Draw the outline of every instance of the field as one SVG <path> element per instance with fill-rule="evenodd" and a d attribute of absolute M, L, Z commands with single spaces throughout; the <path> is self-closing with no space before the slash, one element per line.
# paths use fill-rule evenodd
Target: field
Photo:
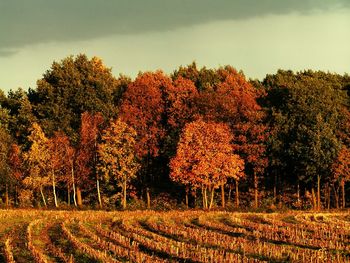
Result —
<path fill-rule="evenodd" d="M 11 210 L 0 211 L 1 255 L 0 261 L 9 262 L 195 262 L 350 262 L 350 213 L 310 213 L 304 212 L 274 213 L 241 213 L 190 211 L 155 212 L 151 211 L 119 212 L 77 211 L 73 212 L 61 211 Z"/>

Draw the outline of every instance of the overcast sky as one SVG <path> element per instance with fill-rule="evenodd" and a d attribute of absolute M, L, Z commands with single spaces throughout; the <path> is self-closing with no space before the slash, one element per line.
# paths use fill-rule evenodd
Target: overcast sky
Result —
<path fill-rule="evenodd" d="M 161 69 L 169 73 L 179 66 L 196 61 L 200 66 L 215 67 L 228 64 L 243 70 L 248 77 L 262 79 L 267 73 L 274 73 L 278 68 L 297 70 L 310 69 L 337 72 L 341 74 L 350 72 L 350 0 L 344 0 L 146 0 L 30 0 L 0 0 L 0 90 L 34 87 L 36 82 L 54 61 L 58 61 L 69 55 L 75 55 L 81 53 L 102 58 L 105 64 L 113 69 L 114 74 L 124 73 L 133 77 L 140 71 Z"/>

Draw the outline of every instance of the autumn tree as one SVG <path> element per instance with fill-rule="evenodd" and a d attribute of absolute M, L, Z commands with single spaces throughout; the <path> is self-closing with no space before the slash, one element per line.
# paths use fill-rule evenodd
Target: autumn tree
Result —
<path fill-rule="evenodd" d="M 12 143 L 9 151 L 8 158 L 8 164 L 10 169 L 11 181 L 14 183 L 15 187 L 14 197 L 15 205 L 19 204 L 18 203 L 18 186 L 20 186 L 23 179 L 24 174 L 23 159 L 22 152 L 18 144 Z"/>
<path fill-rule="evenodd" d="M 49 139 L 48 143 L 48 147 L 50 157 L 49 164 L 49 172 L 51 176 L 54 199 L 55 206 L 58 207 L 58 202 L 56 193 L 56 189 L 57 181 L 65 181 L 67 185 L 68 195 L 70 191 L 68 186 L 73 183 L 73 189 L 74 193 L 73 197 L 75 201 L 75 191 L 74 174 L 72 170 L 73 168 L 72 158 L 74 153 L 72 148 L 70 145 L 69 138 L 62 132 L 55 132 L 53 137 Z M 70 178 L 72 175 L 72 183 Z M 69 203 L 69 197 L 68 200 Z"/>
<path fill-rule="evenodd" d="M 81 116 L 80 140 L 79 144 L 75 163 L 76 165 L 77 176 L 76 180 L 77 190 L 77 197 L 78 205 L 81 206 L 82 204 L 82 200 L 81 191 L 82 187 L 86 188 L 92 185 L 95 180 L 96 183 L 96 188 L 98 203 L 101 208 L 102 204 L 100 189 L 100 181 L 98 173 L 96 172 L 97 160 L 97 147 L 102 127 L 101 126 L 104 122 L 103 116 L 99 113 L 95 114 L 91 114 L 85 111 Z"/>
<path fill-rule="evenodd" d="M 196 101 L 197 114 L 206 120 L 217 121 L 223 122 L 229 125 L 231 129 L 233 137 L 233 146 L 235 151 L 245 162 L 245 172 L 249 180 L 253 182 L 254 192 L 254 206 L 258 207 L 258 202 L 260 179 L 264 172 L 267 162 L 265 146 L 268 135 L 266 126 L 264 123 L 265 116 L 264 111 L 257 101 L 260 97 L 264 96 L 263 90 L 259 90 L 254 87 L 247 81 L 242 73 L 229 66 L 222 67 L 215 71 L 215 76 L 208 79 L 216 79 L 202 91 Z M 239 199 L 236 198 L 236 204 L 239 205 Z"/>
<path fill-rule="evenodd" d="M 220 123 L 210 122 L 206 122 L 202 120 L 198 120 L 186 125 L 181 136 L 176 155 L 170 162 L 171 173 L 170 175 L 171 179 L 184 185 L 194 188 L 201 188 L 203 196 L 203 208 L 212 208 L 215 189 L 226 183 L 228 178 L 233 178 L 237 181 L 243 175 L 242 172 L 244 165 L 244 161 L 237 155 L 233 153 L 233 148 L 231 144 L 232 136 L 228 125 Z M 208 203 L 207 191 L 211 191 L 210 203 Z"/>
<path fill-rule="evenodd" d="M 213 90 L 213 88 L 217 86 L 217 84 L 221 82 L 221 81 L 216 69 L 209 69 L 205 67 L 199 68 L 197 66 L 196 62 L 192 62 L 192 63 L 186 66 L 181 66 L 176 70 L 174 71 L 172 75 L 172 79 L 175 80 L 181 77 L 192 81 L 199 92 L 204 92 L 208 91 Z"/>
<path fill-rule="evenodd" d="M 120 118 L 129 125 L 134 128 L 137 133 L 136 142 L 136 155 L 142 161 L 141 178 L 141 182 L 143 189 L 146 188 L 147 206 L 150 207 L 150 183 L 155 179 L 155 173 L 152 171 L 151 166 L 152 160 L 159 156 L 160 152 L 161 144 L 164 138 L 166 131 L 164 126 L 166 122 L 165 118 L 166 110 L 165 90 L 168 90 L 172 84 L 170 78 L 164 75 L 160 70 L 154 73 L 148 72 L 140 74 L 128 87 L 123 96 L 120 111 Z"/>
<path fill-rule="evenodd" d="M 350 181 L 350 150 L 345 146 L 343 146 L 339 152 L 337 157 L 332 166 L 332 170 L 334 178 L 335 181 L 338 182 L 341 187 L 342 191 L 342 208 L 345 208 L 346 204 L 345 183 L 349 181 Z M 338 206 L 338 201 L 337 204 Z"/>
<path fill-rule="evenodd" d="M 123 196 L 122 203 L 123 209 L 126 209 L 126 205 L 127 183 L 136 176 L 136 173 L 139 168 L 139 164 L 135 155 L 136 133 L 134 129 L 119 119 L 111 122 L 109 127 L 103 132 L 102 141 L 98 146 L 98 151 L 100 163 L 97 169 L 104 174 L 104 177 L 108 180 L 111 176 L 121 183 Z"/>
<path fill-rule="evenodd" d="M 123 91 L 129 80 L 122 75 L 118 80 L 111 74 L 111 69 L 105 66 L 100 58 L 94 57 L 90 59 L 85 55 L 81 54 L 74 57 L 70 56 L 58 62 L 53 62 L 52 67 L 43 74 L 43 78 L 37 81 L 37 89 L 29 89 L 29 98 L 35 110 L 36 116 L 48 136 L 52 136 L 58 126 L 67 135 L 74 144 L 77 144 L 79 140 L 80 119 L 82 113 L 89 112 L 92 114 L 101 113 L 105 119 L 109 119 L 116 116 L 118 103 Z"/>
<path fill-rule="evenodd" d="M 30 136 L 28 138 L 31 144 L 29 151 L 24 154 L 24 158 L 28 169 L 28 176 L 23 180 L 24 184 L 30 187 L 35 191 L 39 190 L 41 195 L 44 206 L 47 206 L 46 198 L 45 198 L 43 190 L 46 186 L 50 184 L 49 171 L 49 166 L 50 156 L 48 144 L 48 140 L 41 128 L 37 123 L 33 123 L 31 130 Z"/>
<path fill-rule="evenodd" d="M 0 178 L 1 182 L 5 185 L 5 193 L 6 205 L 8 206 L 9 202 L 8 193 L 8 187 L 10 182 L 11 174 L 11 173 L 8 161 L 8 157 L 10 150 L 11 144 L 12 142 L 10 134 L 8 130 L 8 124 L 7 126 L 8 117 L 7 112 L 1 108 L 0 109 L 0 115 L 4 118 L 0 120 Z"/>
<path fill-rule="evenodd" d="M 166 91 L 167 93 L 167 101 L 168 105 L 167 107 L 168 123 L 170 127 L 176 128 L 180 130 L 184 127 L 186 123 L 192 122 L 196 113 L 195 101 L 198 96 L 198 92 L 193 82 L 180 76 L 173 81 L 173 85 L 169 85 Z"/>

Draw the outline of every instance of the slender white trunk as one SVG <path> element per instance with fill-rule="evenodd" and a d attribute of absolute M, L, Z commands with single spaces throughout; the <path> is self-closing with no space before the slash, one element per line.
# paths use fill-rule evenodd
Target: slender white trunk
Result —
<path fill-rule="evenodd" d="M 40 186 L 40 191 L 45 208 L 47 206 L 45 198 L 43 191 L 42 186 Z"/>
<path fill-rule="evenodd" d="M 58 205 L 56 191 L 55 176 L 55 174 L 53 170 L 52 173 L 52 184 L 53 190 L 54 200 L 55 206 L 57 209 Z"/>
<path fill-rule="evenodd" d="M 74 174 L 74 169 L 73 164 L 71 170 L 72 179 L 73 195 L 73 197 L 74 205 L 77 206 L 76 195 L 75 179 Z"/>
<path fill-rule="evenodd" d="M 99 181 L 98 178 L 96 179 L 97 191 L 98 197 L 99 207 L 102 208 L 102 203 L 100 191 Z"/>

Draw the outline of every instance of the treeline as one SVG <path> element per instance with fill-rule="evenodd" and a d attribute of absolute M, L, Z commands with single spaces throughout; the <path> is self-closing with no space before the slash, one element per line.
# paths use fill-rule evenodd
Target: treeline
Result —
<path fill-rule="evenodd" d="M 37 82 L 37 88 L 26 91 L 19 89 L 5 93 L 0 91 L 0 189 L 4 206 L 94 207 L 103 208 L 157 208 L 196 207 L 211 208 L 216 206 L 229 207 L 280 207 L 321 209 L 326 208 L 346 208 L 347 202 L 348 182 L 350 178 L 350 76 L 310 70 L 296 73 L 282 70 L 273 75 L 267 75 L 263 81 L 247 80 L 243 74 L 230 66 L 221 67 L 217 69 L 198 68 L 195 63 L 179 68 L 169 75 L 160 71 L 140 73 L 134 80 L 125 76 L 114 77 L 98 57 L 90 59 L 83 55 L 69 57 L 54 63 Z"/>

